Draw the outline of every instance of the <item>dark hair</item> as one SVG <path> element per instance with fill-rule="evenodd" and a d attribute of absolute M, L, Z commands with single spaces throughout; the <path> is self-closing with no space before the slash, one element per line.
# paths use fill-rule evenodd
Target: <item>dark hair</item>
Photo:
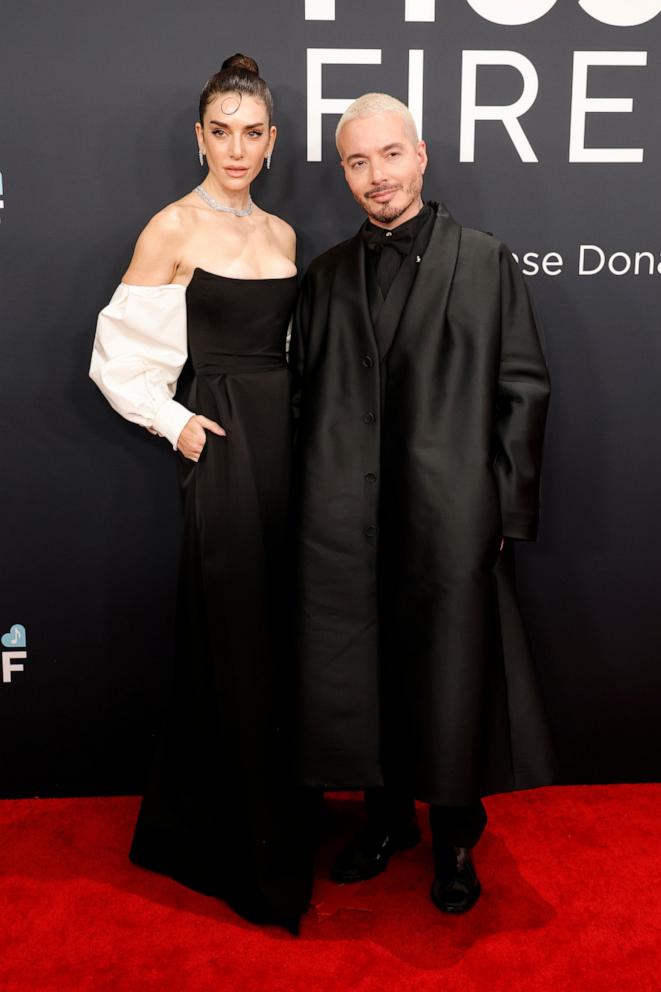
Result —
<path fill-rule="evenodd" d="M 273 99 L 269 88 L 264 80 L 260 77 L 257 62 L 250 57 L 237 53 L 224 61 L 220 70 L 208 79 L 201 93 L 199 104 L 199 121 L 203 123 L 205 110 L 212 99 L 221 93 L 238 93 L 240 100 L 242 93 L 261 100 L 265 104 L 268 116 L 268 123 L 271 123 L 273 112 Z"/>

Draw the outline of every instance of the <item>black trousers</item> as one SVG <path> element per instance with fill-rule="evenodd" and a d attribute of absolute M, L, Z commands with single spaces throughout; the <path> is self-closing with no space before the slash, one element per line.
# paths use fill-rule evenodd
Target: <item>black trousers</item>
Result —
<path fill-rule="evenodd" d="M 479 840 L 487 822 L 487 815 L 483 803 L 477 797 L 471 804 L 460 806 L 447 806 L 429 805 L 429 816 L 434 853 L 439 853 L 448 847 L 474 847 Z M 377 830 L 396 830 L 398 826 L 407 824 L 415 817 L 415 802 L 413 797 L 401 793 L 391 788 L 383 787 L 366 789 L 365 796 L 369 825 Z"/>

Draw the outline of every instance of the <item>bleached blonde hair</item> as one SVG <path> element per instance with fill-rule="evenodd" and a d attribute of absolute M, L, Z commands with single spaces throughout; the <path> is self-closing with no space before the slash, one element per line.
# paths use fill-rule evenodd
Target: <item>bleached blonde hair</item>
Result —
<path fill-rule="evenodd" d="M 339 151 L 339 138 L 342 128 L 351 120 L 369 117 L 386 112 L 398 114 L 403 120 L 409 136 L 413 143 L 417 143 L 419 139 L 417 128 L 413 117 L 408 107 L 401 101 L 385 93 L 367 93 L 354 100 L 342 115 L 337 125 L 335 135 L 336 147 Z"/>

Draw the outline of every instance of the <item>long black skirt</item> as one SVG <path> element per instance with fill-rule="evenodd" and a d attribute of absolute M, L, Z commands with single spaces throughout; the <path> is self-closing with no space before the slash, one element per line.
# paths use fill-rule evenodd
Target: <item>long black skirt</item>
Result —
<path fill-rule="evenodd" d="M 177 598 L 175 673 L 170 707 L 137 823 L 130 856 L 136 864 L 167 875 L 196 890 L 225 900 L 251 922 L 281 924 L 294 933 L 309 902 L 312 878 L 309 838 L 304 820 L 303 800 L 291 778 L 291 653 L 288 647 L 286 537 L 290 439 L 288 416 L 273 416 L 273 411 L 288 409 L 288 372 L 282 369 L 262 373 L 199 376 L 193 380 L 187 405 L 222 424 L 227 431 L 226 439 L 207 432 L 207 442 L 198 464 L 180 457 L 184 503 L 184 530 Z"/>

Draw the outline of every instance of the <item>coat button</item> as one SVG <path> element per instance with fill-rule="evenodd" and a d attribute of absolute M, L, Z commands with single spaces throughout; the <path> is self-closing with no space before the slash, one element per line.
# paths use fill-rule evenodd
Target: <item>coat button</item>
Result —
<path fill-rule="evenodd" d="M 364 415 L 363 420 L 364 424 L 371 424 L 375 422 L 375 416 L 373 412 L 369 412 Z"/>
<path fill-rule="evenodd" d="M 374 364 L 373 358 L 369 355 L 365 355 L 362 360 L 362 365 L 366 368 L 372 368 Z"/>
<path fill-rule="evenodd" d="M 376 536 L 377 532 L 377 527 L 372 525 L 371 525 L 366 528 L 365 533 L 367 537 L 372 538 Z"/>
<path fill-rule="evenodd" d="M 366 474 L 365 474 L 364 478 L 366 482 L 370 483 L 374 483 L 376 480 L 376 474 L 370 472 Z"/>

